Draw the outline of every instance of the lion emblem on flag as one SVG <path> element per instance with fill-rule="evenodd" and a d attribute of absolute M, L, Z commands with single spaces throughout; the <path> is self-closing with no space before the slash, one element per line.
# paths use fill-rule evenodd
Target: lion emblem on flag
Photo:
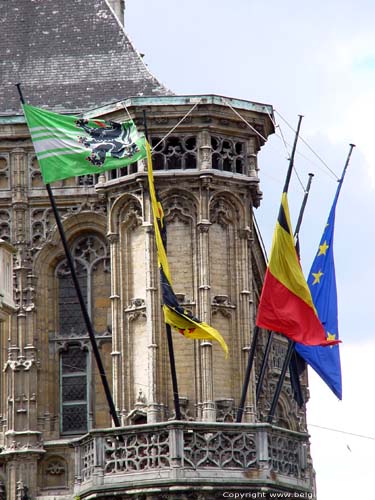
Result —
<path fill-rule="evenodd" d="M 138 152 L 139 148 L 136 143 L 132 141 L 131 134 L 131 128 L 122 127 L 122 124 L 110 121 L 108 122 L 95 122 L 99 127 L 90 127 L 87 119 L 79 119 L 75 121 L 76 126 L 84 130 L 88 136 L 82 136 L 78 137 L 79 143 L 91 150 L 91 154 L 85 159 L 93 165 L 97 167 L 103 166 L 107 156 L 118 159 L 125 158 L 130 158 Z"/>

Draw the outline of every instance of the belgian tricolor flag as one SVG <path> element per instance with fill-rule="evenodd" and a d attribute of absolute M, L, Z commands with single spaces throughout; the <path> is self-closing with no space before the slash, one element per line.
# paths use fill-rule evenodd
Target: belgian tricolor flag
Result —
<path fill-rule="evenodd" d="M 293 341 L 307 345 L 332 345 L 338 341 L 327 341 L 325 331 L 317 315 L 312 299 L 310 291 L 303 274 L 295 248 L 288 207 L 287 192 L 283 192 L 281 204 L 274 234 L 269 262 L 264 281 L 257 315 L 256 324 L 260 327 L 281 333 Z"/>

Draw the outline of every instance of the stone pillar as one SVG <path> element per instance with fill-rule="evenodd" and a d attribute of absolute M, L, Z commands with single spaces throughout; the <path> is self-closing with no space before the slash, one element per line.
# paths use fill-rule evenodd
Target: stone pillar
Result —
<path fill-rule="evenodd" d="M 121 344 L 120 340 L 121 330 L 120 323 L 122 315 L 121 312 L 120 287 L 119 265 L 119 235 L 115 233 L 106 234 L 110 244 L 111 285 L 111 305 L 112 327 L 112 350 L 111 354 L 112 358 L 112 366 L 113 388 L 112 388 L 114 404 L 118 413 L 120 410 L 120 417 L 122 425 L 125 425 L 124 418 L 124 401 L 122 401 L 121 392 L 119 389 L 122 383 L 123 377 L 121 363 Z"/>
<path fill-rule="evenodd" d="M 211 323 L 211 305 L 209 267 L 210 258 L 209 249 L 209 229 L 211 224 L 208 218 L 209 191 L 208 187 L 210 183 L 211 177 L 203 178 L 203 184 L 201 192 L 201 207 L 200 219 L 197 224 L 198 228 L 198 280 L 199 290 L 198 305 L 199 303 L 198 315 L 203 322 Z M 215 404 L 213 400 L 213 366 L 212 343 L 209 341 L 202 341 L 200 346 L 201 356 L 201 386 L 202 408 L 202 420 L 207 421 L 216 421 L 216 413 Z"/>
<path fill-rule="evenodd" d="M 7 420 L 3 454 L 7 462 L 7 493 L 9 500 L 15 500 L 22 497 L 26 490 L 31 497 L 36 495 L 37 462 L 43 451 L 41 434 L 38 430 L 37 419 L 37 393 L 38 371 L 37 350 L 34 344 L 35 330 L 35 308 L 36 278 L 32 273 L 32 258 L 29 251 L 30 235 L 30 228 L 28 196 L 27 153 L 21 148 L 16 148 L 11 153 L 11 166 L 14 177 L 12 196 L 13 221 L 12 240 L 16 249 L 16 264 L 14 268 L 15 282 L 15 314 L 8 349 L 8 359 L 4 367 L 7 389 Z"/>
<path fill-rule="evenodd" d="M 160 409 L 157 402 L 158 398 L 157 389 L 157 361 L 158 347 L 156 335 L 157 331 L 157 327 L 160 323 L 160 303 L 158 298 L 156 282 L 159 278 L 158 273 L 155 273 L 155 268 L 154 264 L 155 258 L 154 252 L 155 246 L 153 242 L 153 224 L 149 222 L 144 222 L 145 236 L 146 270 L 146 302 L 148 349 L 148 383 L 147 406 L 147 423 L 156 423 L 160 418 Z M 152 219 L 150 214 L 150 221 Z"/>
<path fill-rule="evenodd" d="M 212 160 L 211 156 L 212 152 L 211 139 L 209 132 L 207 130 L 203 130 L 199 135 L 199 166 L 200 170 L 212 169 Z"/>
<path fill-rule="evenodd" d="M 239 231 L 240 243 L 241 287 L 240 291 L 239 316 L 241 318 L 240 327 L 241 328 L 240 335 L 242 347 L 241 372 L 241 379 L 243 382 L 247 364 L 253 330 L 254 317 L 253 312 L 253 290 L 252 275 L 251 256 L 252 232 L 250 227 L 247 226 Z M 255 422 L 256 413 L 255 402 L 255 392 L 254 375 L 250 380 L 244 411 L 244 422 Z"/>

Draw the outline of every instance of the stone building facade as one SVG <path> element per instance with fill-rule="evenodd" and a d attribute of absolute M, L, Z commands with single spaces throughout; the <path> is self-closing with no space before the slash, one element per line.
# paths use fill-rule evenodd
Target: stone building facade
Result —
<path fill-rule="evenodd" d="M 313 477 L 304 409 L 299 409 L 293 399 L 289 379 L 284 386 L 273 425 L 264 423 L 287 346 L 282 337 L 274 339 L 264 390 L 259 400 L 255 401 L 255 386 L 267 335 L 260 339 L 242 424 L 234 423 L 240 395 L 266 261 L 252 213 L 261 200 L 257 154 L 269 135 L 273 133 L 272 106 L 217 96 L 175 96 L 149 73 L 121 27 L 112 7 L 121 14 L 124 2 L 89 1 L 90 9 L 83 10 L 78 0 L 66 2 L 21 0 L 15 8 L 0 0 L 1 20 L 19 49 L 4 37 L 1 48 L 10 58 L 4 62 L 0 94 L 0 245 L 13 250 L 13 293 L 1 302 L 0 336 L 0 499 L 70 500 L 74 498 L 195 499 L 223 499 L 223 492 L 249 492 L 266 499 L 270 492 L 292 492 L 312 499 Z M 28 102 L 60 112 L 84 112 L 84 116 L 123 121 L 130 116 L 142 131 L 145 111 L 153 154 L 156 187 L 163 205 L 168 231 L 168 254 L 174 287 L 181 304 L 220 330 L 231 353 L 227 361 L 218 346 L 173 335 L 183 422 L 175 419 L 145 161 L 121 169 L 59 181 L 51 185 L 55 196 L 122 427 L 113 428 L 54 218 L 13 84 L 21 80 Z M 36 40 L 20 50 L 20 26 Z M 82 67 L 82 60 L 90 61 L 95 74 Z M 100 64 L 109 56 L 114 65 L 108 69 Z M 51 78 L 61 60 L 57 79 Z"/>

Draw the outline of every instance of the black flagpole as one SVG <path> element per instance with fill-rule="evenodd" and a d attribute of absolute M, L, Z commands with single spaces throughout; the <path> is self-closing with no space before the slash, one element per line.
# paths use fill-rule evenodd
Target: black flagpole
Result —
<path fill-rule="evenodd" d="M 58 210 L 50 184 L 46 184 L 46 188 L 53 211 L 58 229 L 64 249 L 72 279 L 77 295 L 82 313 L 86 326 L 94 355 L 106 397 L 112 419 L 115 427 L 120 427 L 121 425 L 117 414 L 104 368 L 96 341 L 94 330 L 90 319 L 82 293 L 79 283 L 74 264 L 74 261 L 67 242 L 64 230 Z M 22 105 L 25 104 L 20 83 L 16 84 Z"/>
<path fill-rule="evenodd" d="M 249 353 L 248 361 L 244 380 L 241 398 L 237 414 L 236 421 L 238 423 L 242 422 L 242 418 L 246 396 L 250 379 L 251 372 L 255 354 L 256 343 L 258 337 L 259 329 L 255 326 L 251 347 Z M 294 159 L 298 137 L 302 119 L 302 115 L 299 115 L 299 119 L 296 133 L 292 150 L 291 156 L 289 160 L 289 164 L 286 178 L 283 190 L 283 192 L 287 192 L 289 185 L 294 164 Z"/>
<path fill-rule="evenodd" d="M 281 374 L 276 389 L 272 403 L 267 419 L 268 423 L 272 423 L 276 408 L 279 396 L 280 396 L 282 385 L 285 377 L 287 365 L 291 362 L 292 356 L 295 349 L 295 342 L 290 340 L 289 339 L 289 344 Z M 355 146 L 352 144 L 350 144 L 350 148 L 344 168 L 342 176 L 339 182 L 341 182 L 344 177 L 347 168 L 349 163 L 350 158 L 352 151 Z M 341 183 L 340 186 L 341 189 Z"/>
<path fill-rule="evenodd" d="M 268 423 L 272 423 L 278 401 L 285 378 L 288 366 L 290 364 L 295 345 L 295 341 L 288 340 L 288 347 L 281 372 L 279 378 L 275 391 L 269 412 L 267 419 Z M 286 193 L 288 190 L 290 180 L 294 163 L 294 159 L 302 118 L 300 114 L 294 141 L 293 148 L 288 170 L 283 192 Z M 301 209 L 303 209 L 299 217 L 295 233 L 297 236 L 297 243 L 298 241 L 298 235 L 302 219 L 304 209 L 306 205 L 308 193 L 311 184 L 312 176 L 310 176 L 308 184 L 308 190 L 306 190 Z M 297 246 L 297 253 L 299 250 Z M 299 384 L 299 378 L 298 380 L 298 386 Z"/>
<path fill-rule="evenodd" d="M 256 402 L 258 402 L 260 397 L 267 367 L 269 354 L 271 349 L 271 346 L 274 334 L 272 331 L 270 331 L 268 337 L 266 346 L 261 365 L 260 372 L 256 387 Z"/>
<path fill-rule="evenodd" d="M 256 389 L 256 401 L 258 402 L 262 389 L 262 387 L 266 371 L 269 353 L 271 348 L 271 344 L 273 339 L 273 332 L 270 332 L 267 342 L 265 351 L 262 362 L 259 376 Z M 301 206 L 299 215 L 294 234 L 296 241 L 296 246 L 297 252 L 299 255 L 299 233 L 302 222 L 305 209 L 310 190 L 312 179 L 315 174 L 309 173 L 309 177 L 303 200 Z M 290 367 L 292 374 L 292 378 L 294 386 L 293 389 L 296 395 L 296 400 L 301 407 L 303 403 L 303 397 L 299 379 L 299 374 L 295 362 L 291 362 Z"/>
<path fill-rule="evenodd" d="M 300 381 L 300 376 L 306 367 L 306 363 L 295 350 L 295 342 L 293 342 L 293 348 L 290 361 L 289 363 L 290 379 L 294 397 L 300 409 L 304 403 L 304 398 Z M 309 194 L 312 181 L 314 174 L 308 173 L 309 177 L 300 212 L 297 222 L 294 235 L 296 244 L 295 244 L 298 257 L 300 256 L 299 234 L 305 209 Z"/>
<path fill-rule="evenodd" d="M 288 342 L 288 347 L 286 355 L 284 361 L 283 365 L 276 388 L 275 392 L 269 412 L 267 419 L 267 423 L 272 423 L 276 408 L 283 384 L 287 370 L 289 364 L 294 350 L 294 346 L 295 342 L 290 340 Z"/>
<path fill-rule="evenodd" d="M 172 382 L 173 396 L 175 411 L 175 420 L 182 420 L 180 406 L 178 386 L 176 369 L 174 352 L 172 332 L 169 324 L 165 323 L 167 339 L 169 357 Z M 144 109 L 143 113 L 144 121 L 144 127 L 146 140 L 149 142 L 148 130 L 147 123 L 146 111 Z"/>
<path fill-rule="evenodd" d="M 166 323 L 165 325 L 166 329 L 167 338 L 170 364 L 172 383 L 174 404 L 175 410 L 175 416 L 176 420 L 182 420 L 179 397 L 175 360 L 173 344 L 173 339 L 170 325 Z"/>
<path fill-rule="evenodd" d="M 241 423 L 246 399 L 251 372 L 255 355 L 255 352 L 257 341 L 259 334 L 259 327 L 255 325 L 251 346 L 249 352 L 248 361 L 244 379 L 243 387 L 240 401 L 239 406 L 237 413 L 236 420 L 237 423 Z"/>

